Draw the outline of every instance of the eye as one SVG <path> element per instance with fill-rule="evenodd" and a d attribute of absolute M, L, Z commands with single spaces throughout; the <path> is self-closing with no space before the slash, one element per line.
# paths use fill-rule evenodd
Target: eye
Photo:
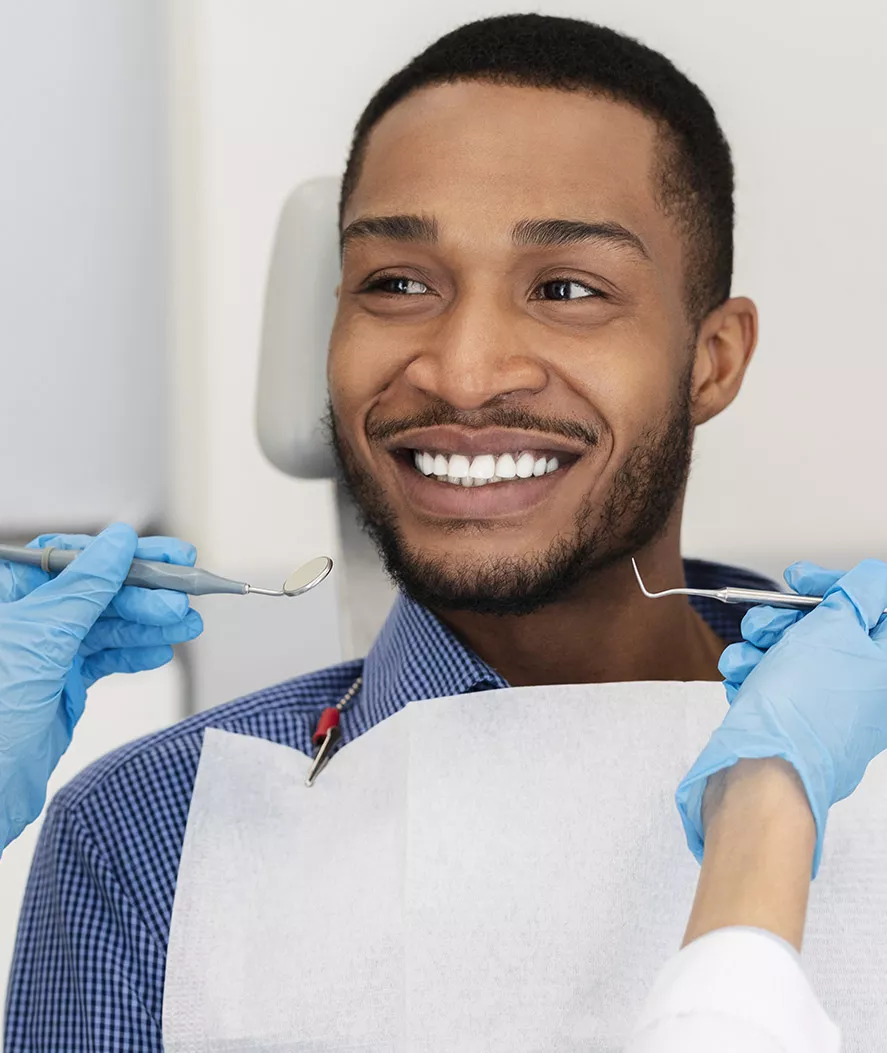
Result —
<path fill-rule="evenodd" d="M 429 287 L 424 283 L 415 279 L 395 275 L 378 278 L 368 283 L 362 291 L 367 292 L 379 292 L 390 295 L 401 296 L 410 296 L 423 295 L 429 292 Z"/>
<path fill-rule="evenodd" d="M 605 297 L 601 291 L 579 281 L 563 278 L 555 278 L 542 283 L 534 289 L 534 294 L 541 292 L 541 295 L 535 295 L 531 298 L 553 301 L 568 301 L 582 299 Z"/>

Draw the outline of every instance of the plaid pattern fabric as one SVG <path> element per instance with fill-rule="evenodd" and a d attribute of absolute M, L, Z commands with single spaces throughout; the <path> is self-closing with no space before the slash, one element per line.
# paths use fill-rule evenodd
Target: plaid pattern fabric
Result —
<path fill-rule="evenodd" d="M 118 749 L 88 768 L 57 794 L 48 811 L 34 859 L 21 916 L 8 998 L 5 1048 L 8 1053 L 156 1053 L 162 1049 L 161 1018 L 166 949 L 180 854 L 204 730 L 208 726 L 267 739 L 310 754 L 312 730 L 322 708 L 335 704 L 362 673 L 364 685 L 342 719 L 343 741 L 350 741 L 412 701 L 508 686 L 499 675 L 464 647 L 430 611 L 401 596 L 365 660 L 351 662 L 302 676 L 188 719 L 168 729 Z M 772 589 L 772 584 L 749 572 L 699 561 L 686 561 L 688 584 L 705 588 L 731 585 Z M 743 609 L 702 600 L 695 605 L 714 631 L 729 643 L 738 639 Z"/>

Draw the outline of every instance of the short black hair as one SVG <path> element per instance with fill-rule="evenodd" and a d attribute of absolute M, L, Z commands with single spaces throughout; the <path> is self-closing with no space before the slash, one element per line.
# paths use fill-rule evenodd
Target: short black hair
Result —
<path fill-rule="evenodd" d="M 686 240 L 685 296 L 688 316 L 696 323 L 730 296 L 733 264 L 734 176 L 730 150 L 714 112 L 704 93 L 664 56 L 633 39 L 608 28 L 577 19 L 531 14 L 496 16 L 466 24 L 438 39 L 386 82 L 372 98 L 357 123 L 341 187 L 340 219 L 358 179 L 369 133 L 389 110 L 411 93 L 431 85 L 468 81 L 586 92 L 634 106 L 659 125 L 660 145 L 656 176 L 661 207 L 679 223 Z"/>

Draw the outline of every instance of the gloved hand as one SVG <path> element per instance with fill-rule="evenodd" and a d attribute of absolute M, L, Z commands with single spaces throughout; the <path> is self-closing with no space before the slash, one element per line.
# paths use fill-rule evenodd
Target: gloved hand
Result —
<path fill-rule="evenodd" d="M 703 851 L 702 799 L 708 777 L 744 758 L 782 757 L 796 769 L 807 794 L 818 832 L 812 874 L 818 871 L 829 806 L 854 791 L 871 759 L 887 748 L 887 616 L 887 564 L 869 559 L 835 581 L 834 573 L 806 564 L 796 565 L 788 579 L 801 591 L 826 596 L 821 604 L 807 613 L 766 608 L 749 611 L 742 625 L 748 642 L 727 648 L 720 667 L 734 687 L 729 712 L 676 792 L 676 800 L 691 851 L 701 860 Z"/>
<path fill-rule="evenodd" d="M 130 527 L 116 523 L 94 539 L 84 535 L 42 535 L 30 547 L 84 548 L 83 554 L 55 578 L 37 568 L 0 561 L 0 851 L 39 814 L 44 804 L 48 779 L 70 742 L 74 728 L 83 711 L 88 688 L 103 675 L 157 668 L 172 659 L 171 645 L 195 638 L 202 630 L 202 621 L 185 594 L 121 586 L 134 557 L 193 565 L 196 554 L 192 546 L 167 537 L 139 539 Z"/>
<path fill-rule="evenodd" d="M 719 668 L 724 678 L 728 702 L 732 702 L 741 685 L 763 657 L 765 652 L 778 641 L 784 632 L 808 613 L 811 609 L 794 609 L 757 606 L 747 612 L 741 624 L 741 630 L 744 641 L 727 647 L 720 658 Z M 787 568 L 783 577 L 791 590 L 802 595 L 823 597 L 846 572 L 839 570 L 829 570 L 807 561 L 800 561 Z"/>

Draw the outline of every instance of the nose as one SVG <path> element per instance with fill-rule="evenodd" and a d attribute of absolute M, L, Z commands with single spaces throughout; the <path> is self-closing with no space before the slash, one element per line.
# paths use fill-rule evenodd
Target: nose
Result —
<path fill-rule="evenodd" d="M 527 321 L 489 297 L 478 295 L 464 298 L 436 321 L 434 331 L 425 334 L 421 352 L 411 360 L 405 371 L 406 382 L 430 397 L 443 400 L 452 406 L 465 410 L 478 409 L 495 399 L 514 394 L 536 394 L 546 386 L 549 378 L 544 363 L 528 346 Z"/>

